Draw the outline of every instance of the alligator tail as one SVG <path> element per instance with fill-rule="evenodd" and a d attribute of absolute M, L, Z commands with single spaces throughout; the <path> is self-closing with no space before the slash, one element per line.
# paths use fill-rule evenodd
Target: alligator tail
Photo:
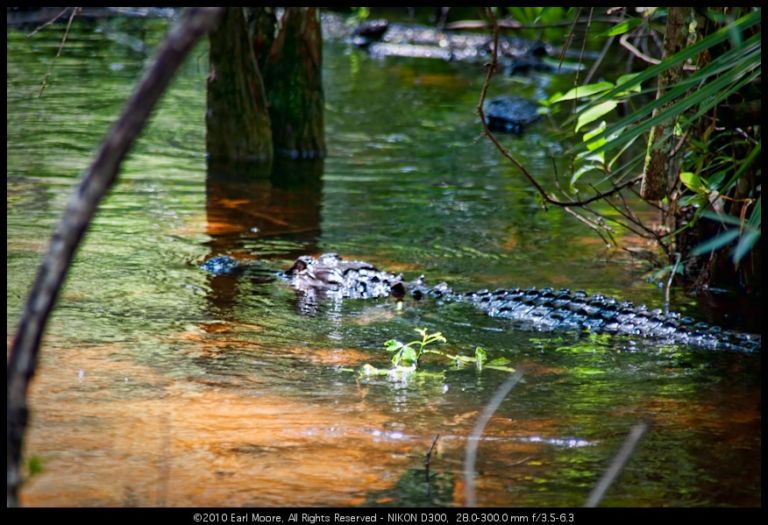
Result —
<path fill-rule="evenodd" d="M 445 299 L 471 303 L 490 316 L 514 320 L 539 330 L 572 330 L 621 335 L 637 336 L 653 339 L 663 343 L 677 343 L 711 349 L 753 352 L 761 349 L 761 336 L 730 331 L 682 316 L 678 313 L 668 313 L 658 309 L 650 310 L 644 305 L 635 305 L 629 301 L 622 302 L 599 294 L 590 296 L 582 291 L 543 289 L 515 289 L 484 290 L 463 294 L 447 293 Z"/>

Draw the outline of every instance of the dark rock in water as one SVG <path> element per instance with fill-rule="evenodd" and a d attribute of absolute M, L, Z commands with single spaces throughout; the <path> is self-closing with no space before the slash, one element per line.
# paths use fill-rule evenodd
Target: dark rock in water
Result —
<path fill-rule="evenodd" d="M 381 40 L 383 36 L 389 28 L 389 21 L 382 19 L 376 19 L 363 22 L 355 28 L 351 40 L 354 45 L 361 47 L 365 47 L 373 42 Z"/>
<path fill-rule="evenodd" d="M 520 74 L 524 75 L 532 71 L 555 72 L 553 66 L 543 61 L 543 58 L 548 56 L 547 46 L 543 42 L 537 41 L 530 46 L 523 55 L 513 57 L 509 64 L 509 74 L 512 75 Z"/>
<path fill-rule="evenodd" d="M 226 275 L 232 275 L 237 273 L 241 270 L 241 266 L 239 262 L 233 258 L 228 256 L 219 256 L 208 259 L 200 268 L 216 276 Z"/>
<path fill-rule="evenodd" d="M 517 134 L 521 133 L 526 126 L 540 118 L 538 111 L 539 106 L 535 103 L 524 98 L 512 96 L 505 96 L 492 99 L 485 102 L 484 109 L 488 125 L 491 130 Z"/>

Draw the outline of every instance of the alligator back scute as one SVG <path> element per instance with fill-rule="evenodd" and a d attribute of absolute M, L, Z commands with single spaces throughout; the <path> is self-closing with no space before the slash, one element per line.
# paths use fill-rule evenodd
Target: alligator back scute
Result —
<path fill-rule="evenodd" d="M 566 289 L 557 290 L 532 288 L 526 290 L 514 289 L 506 290 L 500 289 L 491 293 L 486 290 L 458 295 L 458 300 L 471 303 L 489 316 L 514 320 L 539 330 L 584 330 L 592 332 L 641 337 L 657 340 L 663 343 L 678 343 L 713 349 L 755 351 L 761 349 L 761 337 L 727 330 L 672 313 L 665 313 L 660 309 L 649 310 L 646 305 L 635 305 L 628 301 L 619 302 L 615 299 L 598 294 L 590 296 L 583 291 L 572 292 Z"/>

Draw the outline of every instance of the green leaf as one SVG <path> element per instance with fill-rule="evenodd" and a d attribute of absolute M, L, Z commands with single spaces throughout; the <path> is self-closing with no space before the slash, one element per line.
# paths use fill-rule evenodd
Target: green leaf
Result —
<path fill-rule="evenodd" d="M 43 464 L 42 459 L 38 456 L 34 455 L 27 458 L 25 462 L 28 474 L 28 479 L 43 472 Z"/>
<path fill-rule="evenodd" d="M 406 346 L 403 350 L 401 354 L 401 364 L 407 366 L 411 366 L 417 364 L 419 356 L 416 350 L 410 347 Z"/>
<path fill-rule="evenodd" d="M 686 101 L 691 90 L 709 107 L 721 101 L 728 93 L 718 91 L 719 87 L 708 93 L 699 93 L 715 81 L 721 81 L 721 86 L 730 80 L 734 90 L 737 81 L 756 68 L 759 74 L 761 60 L 761 42 L 759 32 L 746 40 L 742 48 L 732 49 L 721 54 L 705 67 L 693 74 L 682 79 L 675 87 L 662 97 L 644 105 L 638 110 L 610 126 L 606 132 L 608 136 L 617 128 L 631 125 L 638 129 L 632 129 L 633 133 L 622 137 L 622 142 L 647 131 L 650 127 L 645 127 L 641 120 L 663 106 L 669 105 L 672 101 Z M 620 90 L 617 82 L 617 88 L 609 93 L 618 96 L 620 91 L 626 94 L 628 87 L 638 84 L 649 77 L 649 71 L 659 72 L 669 66 L 668 61 L 676 62 L 682 57 L 678 54 L 667 59 L 662 63 L 634 76 L 627 82 L 625 77 Z M 692 48 L 706 49 L 717 42 L 721 42 L 724 33 L 719 31 L 705 39 L 708 45 L 695 44 Z M 675 104 L 665 110 L 662 120 L 681 114 L 686 109 Z M 608 99 L 608 93 L 596 98 L 589 104 L 596 105 Z M 688 48 L 680 52 L 688 56 Z"/>
<path fill-rule="evenodd" d="M 362 22 L 366 20 L 370 15 L 370 9 L 367 7 L 357 7 L 353 8 L 356 13 L 356 18 L 357 16 L 358 21 Z"/>
<path fill-rule="evenodd" d="M 492 360 L 487 363 L 488 366 L 503 366 L 510 363 L 512 361 L 509 359 L 504 357 L 500 357 Z"/>
<path fill-rule="evenodd" d="M 583 140 L 585 143 L 589 141 L 595 137 L 603 132 L 606 128 L 606 122 L 601 120 L 601 123 L 595 128 L 583 134 Z M 595 149 L 587 146 L 589 150 Z"/>
<path fill-rule="evenodd" d="M 708 201 L 706 195 L 696 193 L 698 194 L 687 194 L 680 198 L 679 202 L 679 206 L 683 207 L 693 205 L 693 206 L 702 207 L 706 205 Z"/>
<path fill-rule="evenodd" d="M 602 121 L 597 127 L 583 135 L 583 140 L 588 150 L 592 154 L 582 157 L 583 159 L 588 160 L 596 161 L 603 165 L 605 164 L 605 155 L 604 151 L 597 152 L 596 150 L 600 150 L 607 142 L 607 138 L 601 134 L 606 128 L 606 121 Z M 593 140 L 595 136 L 600 136 L 600 138 Z"/>
<path fill-rule="evenodd" d="M 612 170 L 615 164 L 621 157 L 624 152 L 631 147 L 633 143 L 637 140 L 637 136 L 624 144 L 619 151 L 608 163 L 608 168 Z M 641 159 L 637 157 L 629 163 L 630 165 L 636 162 L 640 163 Z M 617 136 L 620 136 L 623 131 L 623 128 L 617 131 Z"/>
<path fill-rule="evenodd" d="M 362 366 L 360 370 L 360 376 L 384 376 L 389 374 L 389 370 L 377 368 L 367 363 Z"/>
<path fill-rule="evenodd" d="M 720 214 L 713 211 L 707 210 L 702 213 L 703 217 L 713 220 L 717 221 L 724 224 L 728 224 L 742 228 L 742 221 L 737 217 L 731 215 L 725 214 Z"/>
<path fill-rule="evenodd" d="M 487 364 L 484 368 L 508 372 L 513 373 L 516 371 L 514 368 L 504 366 Z"/>
<path fill-rule="evenodd" d="M 603 81 L 605 82 L 600 82 L 576 87 L 570 90 L 563 95 L 550 98 L 551 103 L 588 97 L 597 93 L 601 93 L 614 87 L 613 83 Z"/>
<path fill-rule="evenodd" d="M 642 89 L 641 83 L 634 83 L 635 78 L 640 74 L 638 73 L 632 73 L 630 74 L 626 74 L 619 77 L 616 82 L 616 87 L 619 91 L 627 83 L 627 89 L 619 92 L 616 96 L 623 96 L 630 93 L 640 93 Z"/>
<path fill-rule="evenodd" d="M 470 357 L 461 355 L 452 356 L 454 362 L 457 366 L 462 367 L 470 363 L 477 363 L 477 359 Z"/>
<path fill-rule="evenodd" d="M 613 110 L 618 105 L 618 101 L 607 101 L 596 106 L 593 106 L 579 114 L 575 131 L 578 132 L 581 127 L 596 120 Z M 602 129 L 606 129 L 604 124 Z"/>
<path fill-rule="evenodd" d="M 483 348 L 478 346 L 475 350 L 476 365 L 478 369 L 482 369 L 484 364 L 488 359 L 487 351 Z"/>
<path fill-rule="evenodd" d="M 387 352 L 392 352 L 396 351 L 400 349 L 404 346 L 402 342 L 398 341 L 399 340 L 390 339 L 384 343 L 385 348 Z"/>
<path fill-rule="evenodd" d="M 739 167 L 724 187 L 722 192 L 726 192 L 730 190 L 759 156 L 761 151 L 761 142 L 758 142 L 752 150 L 740 164 Z"/>
<path fill-rule="evenodd" d="M 727 173 L 726 170 L 721 170 L 705 178 L 703 177 L 701 178 L 702 182 L 707 188 L 710 191 L 720 191 L 721 185 Z"/>
<path fill-rule="evenodd" d="M 704 184 L 699 176 L 694 173 L 690 172 L 681 172 L 679 176 L 680 180 L 687 188 L 696 193 L 708 193 L 708 187 Z"/>
<path fill-rule="evenodd" d="M 695 247 L 692 251 L 691 254 L 695 256 L 700 255 L 714 251 L 723 247 L 739 236 L 740 232 L 738 229 L 731 229 L 724 232 Z"/>
<path fill-rule="evenodd" d="M 594 170 L 602 172 L 604 171 L 601 164 L 594 163 L 590 163 L 582 166 L 575 171 L 572 176 L 570 182 L 571 187 L 575 186 L 576 183 L 584 174 Z"/>
<path fill-rule="evenodd" d="M 741 236 L 733 253 L 732 259 L 735 264 L 738 264 L 743 257 L 752 249 L 761 236 L 761 232 L 758 230 L 749 229 Z"/>
<path fill-rule="evenodd" d="M 761 224 L 761 200 L 757 200 L 757 202 L 748 222 L 749 227 L 753 229 L 758 229 Z"/>
<path fill-rule="evenodd" d="M 604 164 L 605 157 L 604 153 L 598 155 L 596 151 L 607 143 L 607 139 L 601 135 L 606 126 L 605 121 L 601 121 L 599 126 L 588 132 L 583 135 L 583 141 L 586 145 L 587 149 L 587 155 L 579 157 L 586 160 L 598 161 L 602 164 Z M 593 141 L 593 138 L 600 135 L 599 139 Z"/>
<path fill-rule="evenodd" d="M 599 36 L 617 36 L 625 33 L 631 30 L 636 27 L 642 23 L 642 18 L 631 18 L 621 22 L 617 24 L 612 28 L 605 32 L 598 35 Z"/>

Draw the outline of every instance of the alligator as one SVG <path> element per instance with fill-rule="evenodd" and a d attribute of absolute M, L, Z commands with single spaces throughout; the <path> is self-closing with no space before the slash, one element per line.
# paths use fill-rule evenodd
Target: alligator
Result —
<path fill-rule="evenodd" d="M 412 281 L 404 281 L 402 275 L 380 270 L 370 263 L 354 260 L 345 260 L 333 252 L 316 257 L 300 256 L 290 268 L 277 275 L 301 293 L 317 297 L 330 297 L 344 299 L 357 299 L 393 297 L 400 301 L 408 294 L 416 300 L 428 297 L 443 303 L 469 303 L 491 317 L 512 320 L 527 328 L 540 331 L 565 330 L 640 337 L 670 344 L 681 344 L 707 349 L 752 352 L 761 350 L 761 336 L 728 330 L 683 316 L 674 312 L 665 312 L 598 294 L 589 295 L 583 291 L 543 288 L 483 290 L 457 293 L 444 282 L 431 286 L 426 285 L 423 275 Z M 233 259 L 225 256 L 209 260 L 203 267 L 210 272 L 213 267 L 225 270 L 225 274 L 237 274 L 239 266 Z"/>

